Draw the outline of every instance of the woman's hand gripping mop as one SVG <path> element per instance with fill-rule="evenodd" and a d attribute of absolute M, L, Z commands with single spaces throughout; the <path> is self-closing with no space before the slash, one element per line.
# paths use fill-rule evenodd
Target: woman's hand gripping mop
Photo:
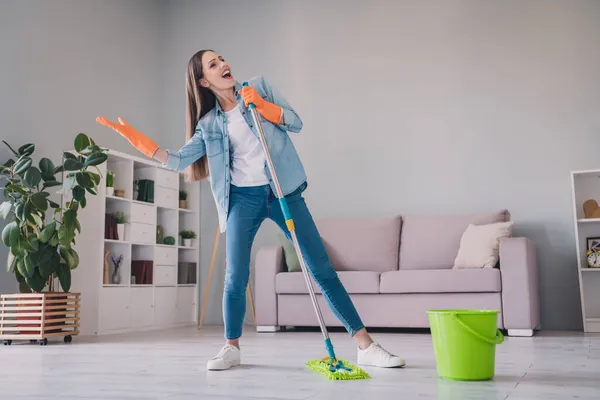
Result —
<path fill-rule="evenodd" d="M 337 358 L 327 331 L 319 305 L 318 305 L 308 272 L 308 270 L 296 235 L 294 223 L 278 180 L 274 166 L 267 146 L 263 129 L 255 105 L 250 102 L 249 107 L 260 137 L 261 142 L 265 153 L 268 166 L 274 182 L 278 199 L 297 254 L 300 262 L 301 267 L 320 326 L 324 338 L 327 351 L 329 355 L 321 359 L 308 361 L 307 366 L 311 369 L 326 376 L 330 379 L 337 380 L 365 379 L 370 377 L 365 371 L 353 365 L 346 361 Z M 247 86 L 246 81 L 242 86 Z"/>

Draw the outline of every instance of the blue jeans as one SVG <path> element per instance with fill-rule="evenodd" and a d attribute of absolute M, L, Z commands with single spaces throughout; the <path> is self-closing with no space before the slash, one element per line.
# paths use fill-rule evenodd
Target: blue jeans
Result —
<path fill-rule="evenodd" d="M 264 220 L 269 217 L 282 229 L 289 241 L 291 239 L 278 200 L 269 186 L 239 187 L 232 185 L 230 192 L 230 208 L 226 233 L 226 269 L 223 302 L 223 313 L 225 325 L 225 338 L 232 340 L 241 337 L 244 317 L 246 310 L 246 290 L 248 285 L 251 250 L 256 233 Z M 307 184 L 303 184 L 300 188 L 286 197 L 289 209 L 295 224 L 296 234 L 310 274 L 319 287 L 332 311 L 352 336 L 364 326 L 349 296 L 332 265 L 318 231 L 302 195 Z"/>

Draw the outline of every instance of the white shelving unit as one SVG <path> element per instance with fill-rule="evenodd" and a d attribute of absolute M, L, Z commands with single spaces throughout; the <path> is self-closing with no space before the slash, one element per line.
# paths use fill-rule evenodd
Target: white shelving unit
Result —
<path fill-rule="evenodd" d="M 575 236 L 576 240 L 579 284 L 583 319 L 585 332 L 600 332 L 600 268 L 590 268 L 587 261 L 588 239 L 600 238 L 600 218 L 585 218 L 583 206 L 584 202 L 591 199 L 596 200 L 600 205 L 600 169 L 596 170 L 572 171 L 571 176 L 573 213 Z"/>
<path fill-rule="evenodd" d="M 199 304 L 199 241 L 195 239 L 191 247 L 184 247 L 180 241 L 179 232 L 183 230 L 193 230 L 198 236 L 200 228 L 200 185 L 196 182 L 185 182 L 183 173 L 166 170 L 159 163 L 109 149 L 107 162 L 98 167 L 102 176 L 98 194 L 94 196 L 87 195 L 87 207 L 78 213 L 83 232 L 78 235 L 75 248 L 80 256 L 80 265 L 73 273 L 71 291 L 81 292 L 81 334 L 103 334 L 167 328 L 196 324 Z M 105 214 L 123 211 L 128 217 L 124 238 L 107 239 L 105 233 Z M 152 203 L 133 199 L 134 180 L 154 180 L 154 197 Z M 135 261 L 152 262 L 152 272 L 148 281 L 132 280 L 135 271 L 140 271 L 134 265 Z M 126 191 L 123 197 L 107 196 L 105 189 L 107 169 L 115 172 L 114 187 Z M 113 264 L 110 257 L 123 254 L 120 270 L 120 283 L 112 282 Z M 174 246 L 157 242 L 157 228 L 160 224 L 164 229 L 164 236 L 171 236 L 176 239 Z M 188 205 L 186 209 L 179 208 L 179 189 L 188 192 Z M 109 281 L 105 281 L 104 260 L 106 250 L 110 252 L 109 260 Z"/>

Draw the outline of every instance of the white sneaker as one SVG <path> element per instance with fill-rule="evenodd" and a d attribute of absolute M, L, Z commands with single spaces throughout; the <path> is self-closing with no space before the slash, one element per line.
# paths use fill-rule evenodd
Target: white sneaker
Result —
<path fill-rule="evenodd" d="M 219 352 L 215 357 L 208 361 L 207 366 L 207 370 L 225 370 L 230 368 L 236 366 L 240 365 L 240 351 L 237 347 L 232 345 L 226 344 Z"/>
<path fill-rule="evenodd" d="M 363 350 L 358 347 L 357 363 L 360 365 L 372 366 L 386 368 L 402 367 L 405 366 L 405 360 L 388 352 L 388 351 L 384 349 L 377 343 L 372 343 L 369 347 Z"/>

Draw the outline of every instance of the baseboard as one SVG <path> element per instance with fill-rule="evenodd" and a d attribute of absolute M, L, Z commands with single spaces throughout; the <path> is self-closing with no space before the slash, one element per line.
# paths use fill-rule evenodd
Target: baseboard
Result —
<path fill-rule="evenodd" d="M 535 334 L 533 329 L 509 329 L 507 330 L 508 336 L 515 337 L 531 337 Z"/>
<path fill-rule="evenodd" d="M 267 326 L 257 325 L 256 327 L 256 331 L 260 333 L 275 332 L 279 331 L 281 327 L 277 326 Z"/>

